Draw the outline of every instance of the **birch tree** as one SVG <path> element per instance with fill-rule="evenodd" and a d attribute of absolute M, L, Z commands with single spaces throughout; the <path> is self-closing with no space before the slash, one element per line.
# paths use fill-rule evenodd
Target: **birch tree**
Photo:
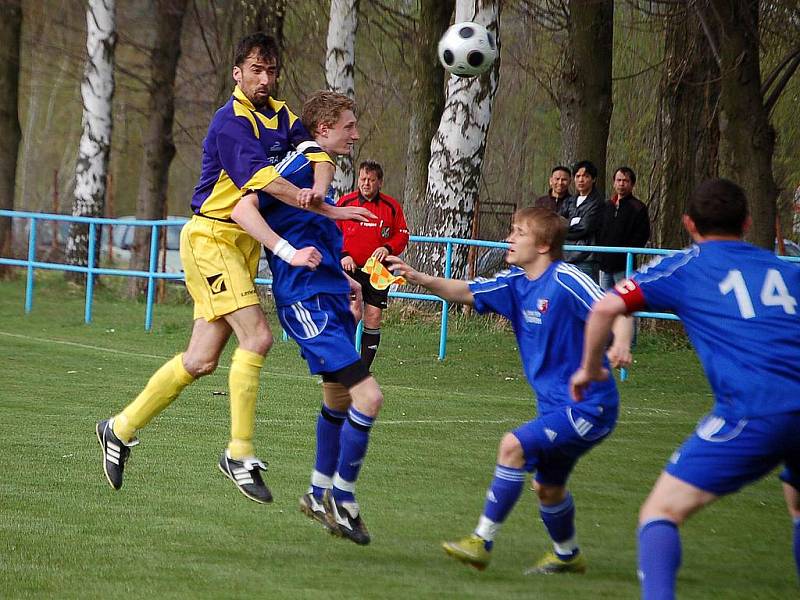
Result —
<path fill-rule="evenodd" d="M 431 153 L 426 191 L 426 213 L 417 234 L 464 238 L 470 238 L 481 177 L 481 170 L 492 113 L 492 107 L 498 85 L 500 60 L 499 56 L 490 70 L 479 77 L 471 78 L 450 77 L 447 83 L 447 98 L 439 127 L 431 143 Z M 496 0 L 456 0 L 455 22 L 474 21 L 483 25 L 496 36 L 499 51 L 499 27 L 500 3 Z M 445 246 L 437 245 L 416 246 L 416 262 L 423 271 L 442 274 L 445 261 Z M 456 246 L 453 255 L 453 278 L 465 275 L 468 247 Z"/>
<path fill-rule="evenodd" d="M 170 166 L 176 151 L 173 139 L 173 130 L 175 95 L 175 80 L 181 49 L 181 30 L 188 0 L 156 0 L 155 40 L 151 53 L 150 80 L 148 106 L 148 123 L 144 138 L 144 164 L 141 177 L 136 206 L 136 219 L 154 220 L 166 217 L 167 194 Z M 136 270 L 146 270 L 149 264 L 151 229 L 147 227 L 137 227 L 134 235 L 133 250 L 130 268 Z M 146 288 L 146 280 L 132 277 L 129 281 L 130 295 L 136 295 Z M 162 235 L 166 235 L 166 230 L 162 230 Z"/>
<path fill-rule="evenodd" d="M 19 0 L 0 0 L 0 40 L 2 44 L 0 51 L 0 141 L 0 209 L 14 209 L 14 202 L 17 158 L 21 135 L 18 112 L 18 91 L 22 17 L 22 13 Z M 11 219 L 3 218 L 0 222 L 0 255 L 7 257 L 11 255 L 12 230 Z M 6 275 L 10 270 L 0 265 L 0 277 Z"/>
<path fill-rule="evenodd" d="M 326 81 L 328 89 L 344 94 L 355 100 L 354 81 L 355 59 L 355 39 L 358 21 L 359 0 L 332 0 L 327 38 L 327 46 L 325 63 Z M 354 190 L 355 178 L 352 156 L 339 157 L 333 185 L 336 198 Z"/>
<path fill-rule="evenodd" d="M 83 129 L 80 141 L 76 170 L 72 216 L 99 217 L 103 215 L 105 201 L 108 165 L 112 130 L 112 101 L 114 93 L 114 59 L 116 43 L 115 0 L 89 0 L 86 14 L 87 24 L 87 60 L 81 86 L 83 108 L 82 125 Z M 72 265 L 88 265 L 88 226 L 74 222 L 70 228 L 66 249 L 66 262 Z M 67 278 L 82 281 L 85 277 L 67 273 Z"/>
<path fill-rule="evenodd" d="M 421 0 L 413 47 L 413 92 L 410 98 L 409 137 L 406 160 L 404 195 L 404 207 L 407 220 L 412 232 L 416 232 L 426 212 L 425 197 L 428 175 L 428 166 L 431 156 L 431 141 L 438 127 L 444 108 L 445 97 L 444 92 L 445 71 L 439 64 L 437 48 L 438 41 L 449 25 L 455 2 L 454 0 Z"/>

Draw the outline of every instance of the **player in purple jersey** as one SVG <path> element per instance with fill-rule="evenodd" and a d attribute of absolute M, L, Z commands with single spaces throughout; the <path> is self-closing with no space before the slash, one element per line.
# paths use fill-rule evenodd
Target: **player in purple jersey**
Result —
<path fill-rule="evenodd" d="M 603 293 L 593 280 L 574 266 L 562 262 L 562 249 L 568 225 L 563 218 L 546 208 L 526 208 L 515 213 L 508 241 L 510 246 L 505 259 L 513 267 L 491 279 L 471 282 L 435 277 L 418 272 L 396 257 L 390 257 L 387 262 L 411 283 L 424 286 L 448 301 L 471 305 L 480 313 L 494 312 L 505 317 L 512 323 L 526 376 L 537 395 L 538 417 L 505 434 L 500 443 L 493 481 L 488 489 L 483 513 L 473 534 L 461 540 L 443 543 L 443 547 L 449 555 L 480 570 L 488 566 L 496 533 L 520 496 L 527 472 L 535 472 L 535 488 L 540 501 L 540 516 L 553 542 L 553 549 L 525 573 L 585 572 L 586 562 L 575 539 L 575 504 L 565 484 L 578 459 L 608 436 L 616 425 L 618 396 L 613 379 L 591 386 L 587 403 L 578 405 L 571 401 L 568 391 L 568 376 L 579 364 L 585 320 L 592 305 Z M 630 319 L 620 319 L 608 355 L 612 366 L 630 365 Z"/>
<path fill-rule="evenodd" d="M 609 377 L 601 362 L 604 340 L 615 317 L 644 309 L 673 311 L 681 318 L 710 382 L 716 400 L 712 412 L 700 422 L 696 430 L 672 456 L 641 509 L 639 519 L 639 568 L 643 599 L 674 599 L 677 572 L 682 558 L 678 529 L 691 515 L 723 495 L 729 494 L 760 478 L 782 463 L 785 467 L 780 475 L 789 512 L 794 522 L 794 553 L 800 575 L 800 360 L 800 317 L 796 308 L 800 294 L 800 268 L 741 240 L 750 224 L 745 194 L 739 186 L 725 179 L 704 181 L 694 192 L 682 222 L 696 244 L 686 250 L 645 267 L 596 304 L 587 323 L 582 367 L 571 378 L 571 393 L 576 400 L 583 399 L 588 388 Z"/>

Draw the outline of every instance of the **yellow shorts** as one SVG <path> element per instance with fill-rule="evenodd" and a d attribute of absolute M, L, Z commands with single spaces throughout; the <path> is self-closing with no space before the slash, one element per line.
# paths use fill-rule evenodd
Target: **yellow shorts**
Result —
<path fill-rule="evenodd" d="M 186 287 L 195 303 L 194 318 L 203 318 L 209 323 L 244 307 L 260 304 L 254 282 L 257 272 L 261 245 L 235 223 L 229 223 L 195 216 L 181 229 L 180 254 L 185 276 Z"/>

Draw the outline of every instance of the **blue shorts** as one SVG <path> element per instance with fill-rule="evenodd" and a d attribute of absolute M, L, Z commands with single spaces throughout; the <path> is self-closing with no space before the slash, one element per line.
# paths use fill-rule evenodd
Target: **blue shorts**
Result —
<path fill-rule="evenodd" d="M 564 486 L 579 457 L 605 439 L 612 431 L 616 423 L 617 413 L 606 414 L 601 418 L 580 409 L 580 405 L 568 405 L 548 414 L 523 424 L 512 432 L 522 445 L 525 457 L 525 470 L 529 472 L 536 471 L 535 480 L 542 484 Z"/>
<path fill-rule="evenodd" d="M 311 373 L 334 372 L 361 360 L 360 354 L 356 351 L 354 342 L 356 326 L 348 295 L 319 294 L 307 299 L 284 306 L 279 306 L 277 310 L 280 323 L 289 336 L 297 342 L 301 350 L 301 356 L 307 361 Z"/>
<path fill-rule="evenodd" d="M 781 463 L 786 467 L 780 478 L 800 491 L 800 411 L 741 420 L 728 420 L 710 413 L 700 421 L 695 431 L 672 456 L 666 467 L 669 474 L 700 489 L 719 496 L 735 492 L 744 486 L 764 476 Z"/>

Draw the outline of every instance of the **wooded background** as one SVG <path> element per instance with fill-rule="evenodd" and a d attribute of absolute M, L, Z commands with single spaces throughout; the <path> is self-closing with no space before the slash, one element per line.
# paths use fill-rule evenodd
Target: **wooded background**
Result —
<path fill-rule="evenodd" d="M 336 11 L 349 11 L 354 18 L 353 92 L 358 105 L 361 137 L 352 163 L 371 157 L 385 165 L 385 191 L 403 201 L 413 233 L 500 239 L 507 231 L 510 207 L 527 205 L 546 191 L 552 165 L 587 158 L 598 164 L 607 196 L 612 169 L 624 164 L 638 172 L 635 194 L 649 205 L 654 227 L 653 246 L 676 247 L 685 243 L 678 221 L 688 191 L 704 177 L 722 175 L 741 182 L 750 197 L 756 224 L 753 242 L 772 247 L 776 214 L 789 238 L 795 192 L 800 184 L 800 150 L 797 67 L 800 62 L 800 8 L 797 1 L 709 0 L 435 0 L 124 0 L 0 0 L 0 123 L 0 208 L 52 212 L 73 213 L 82 116 L 81 83 L 87 63 L 87 10 L 97 3 L 115 11 L 114 88 L 104 215 L 188 215 L 190 198 L 199 174 L 201 146 L 211 115 L 231 94 L 232 47 L 242 34 L 263 28 L 277 36 L 284 50 L 278 96 L 298 113 L 307 94 L 331 84 L 329 27 Z M 502 50 L 495 69 L 475 80 L 450 82 L 434 56 L 437 39 L 455 17 L 454 9 L 497 32 Z M 455 92 L 489 99 L 490 121 L 483 148 L 476 148 L 477 172 L 430 161 L 430 141 L 448 125 L 439 119 Z M 449 206 L 436 198 L 430 183 L 434 169 L 448 181 L 467 182 Z M 174 122 L 156 117 L 172 110 L 155 91 L 173 87 L 169 64 L 175 61 Z M 148 161 L 169 165 L 166 179 L 154 177 Z M 442 220 L 449 210 L 464 216 L 457 225 Z M 0 246 L 9 247 L 9 236 L 0 225 Z M 16 151 L 13 120 L 17 118 L 19 134 Z M 152 203 L 161 193 L 167 205 Z M 445 135 L 442 152 L 451 152 Z"/>

